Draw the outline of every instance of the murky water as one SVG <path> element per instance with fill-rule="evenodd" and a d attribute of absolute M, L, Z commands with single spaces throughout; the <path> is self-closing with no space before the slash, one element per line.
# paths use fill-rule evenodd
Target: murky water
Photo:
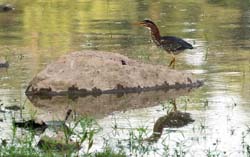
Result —
<path fill-rule="evenodd" d="M 40 105 L 32 104 L 26 97 L 24 93 L 29 81 L 42 69 L 48 64 L 62 55 L 77 50 L 89 49 L 114 51 L 145 62 L 167 65 L 170 60 L 170 56 L 157 48 L 150 40 L 149 32 L 141 27 L 135 27 L 132 23 L 148 18 L 152 19 L 159 27 L 163 35 L 173 35 L 182 37 L 194 45 L 195 49 L 180 54 L 177 58 L 177 69 L 185 70 L 194 73 L 200 78 L 205 80 L 205 85 L 201 88 L 185 94 L 176 94 L 180 96 L 176 99 L 178 109 L 190 113 L 195 122 L 179 129 L 164 129 L 162 137 L 153 144 L 160 148 L 164 142 L 170 145 L 170 154 L 174 154 L 174 148 L 181 148 L 188 154 L 185 156 L 205 156 L 210 153 L 217 153 L 221 156 L 246 156 L 246 150 L 244 146 L 249 145 L 248 126 L 250 126 L 250 23 L 250 2 L 246 0 L 196 0 L 176 1 L 166 0 L 154 1 L 146 0 L 142 1 L 122 0 L 81 0 L 73 2 L 69 0 L 51 0 L 37 1 L 24 0 L 20 1 L 8 1 L 17 8 L 12 12 L 0 13 L 0 57 L 9 61 L 10 65 L 9 69 L 0 69 L 0 99 L 2 107 L 14 105 L 24 105 L 26 113 L 46 113 L 41 106 L 49 103 L 44 100 Z M 129 96 L 121 101 L 117 97 L 101 98 L 97 102 L 100 113 L 90 108 L 86 112 L 98 117 L 98 121 L 104 129 L 101 135 L 108 135 L 115 120 L 119 128 L 134 128 L 145 126 L 150 130 L 158 119 L 167 114 L 163 107 L 168 105 L 168 97 L 164 98 L 162 93 L 150 96 Z M 1 123 L 0 129 L 7 137 L 12 115 L 20 116 L 19 112 L 7 111 L 7 113 L 0 113 Z M 75 102 L 70 100 L 64 105 L 65 100 L 58 100 L 65 106 L 65 110 L 61 110 L 62 113 L 73 104 L 77 104 L 80 111 L 85 102 L 94 102 L 95 98 L 90 97 Z M 161 148 L 157 151 L 153 156 L 159 156 L 165 149 Z M 115 138 L 123 137 L 121 134 Z M 159 98 L 156 102 L 153 98 Z M 124 107 L 127 103 L 128 107 Z"/>

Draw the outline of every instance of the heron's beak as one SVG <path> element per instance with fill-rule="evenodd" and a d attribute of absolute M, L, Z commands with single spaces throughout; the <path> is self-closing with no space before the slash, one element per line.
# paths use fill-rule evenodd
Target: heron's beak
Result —
<path fill-rule="evenodd" d="M 145 26 L 145 23 L 143 22 L 137 22 L 135 23 L 134 24 L 134 25 L 139 26 Z"/>

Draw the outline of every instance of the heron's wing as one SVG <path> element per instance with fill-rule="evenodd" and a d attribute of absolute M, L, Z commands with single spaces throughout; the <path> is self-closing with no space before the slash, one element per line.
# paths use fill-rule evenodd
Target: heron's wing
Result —
<path fill-rule="evenodd" d="M 165 36 L 161 38 L 161 44 L 164 49 L 168 51 L 175 51 L 187 49 L 191 49 L 193 48 L 191 44 L 188 43 L 180 38 L 175 37 L 171 36 Z"/>

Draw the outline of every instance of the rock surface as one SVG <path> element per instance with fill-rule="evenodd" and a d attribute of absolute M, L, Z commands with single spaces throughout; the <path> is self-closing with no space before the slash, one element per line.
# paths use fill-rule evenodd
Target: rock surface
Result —
<path fill-rule="evenodd" d="M 198 87 L 203 84 L 200 80 L 195 79 L 193 75 L 183 72 L 170 69 L 168 67 L 161 65 L 155 65 L 142 63 L 128 58 L 128 57 L 115 53 L 99 51 L 84 51 L 82 52 L 75 52 L 61 57 L 56 61 L 50 64 L 43 70 L 31 81 L 26 91 L 26 95 L 57 95 L 78 94 L 82 95 L 116 93 L 150 91 L 148 90 L 171 89 L 176 88 L 174 89 L 189 87 Z"/>

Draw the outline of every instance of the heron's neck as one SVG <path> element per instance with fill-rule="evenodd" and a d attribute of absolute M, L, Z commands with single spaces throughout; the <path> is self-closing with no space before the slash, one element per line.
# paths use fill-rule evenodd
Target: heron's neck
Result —
<path fill-rule="evenodd" d="M 155 27 L 151 27 L 150 29 L 151 33 L 151 36 L 154 42 L 157 46 L 160 46 L 160 38 L 161 38 L 159 30 L 155 25 Z"/>

